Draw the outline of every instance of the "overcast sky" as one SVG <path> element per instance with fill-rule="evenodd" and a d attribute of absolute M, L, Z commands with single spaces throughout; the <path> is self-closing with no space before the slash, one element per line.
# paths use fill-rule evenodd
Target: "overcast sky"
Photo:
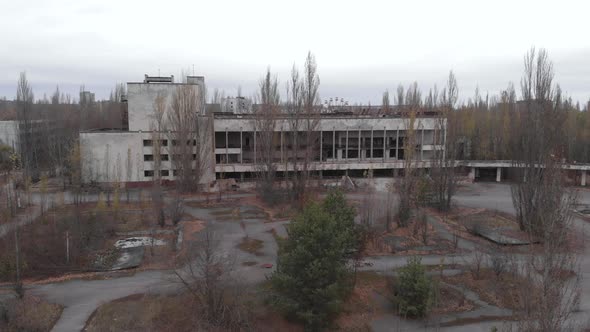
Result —
<path fill-rule="evenodd" d="M 322 98 L 343 97 L 352 103 L 357 102 L 379 104 L 384 89 L 394 90 L 399 83 L 406 85 L 416 80 L 424 91 L 436 84 L 442 87 L 450 69 L 454 71 L 458 79 L 461 99 L 470 98 L 478 85 L 481 92 L 497 93 L 511 81 L 518 87 L 522 69 L 522 57 L 531 46 L 546 48 L 555 65 L 556 79 L 569 96 L 584 103 L 590 97 L 590 1 L 393 1 L 247 0 L 230 1 L 124 0 L 0 0 L 0 96 L 14 98 L 19 71 L 26 71 L 37 99 L 54 90 L 56 85 L 75 96 L 81 84 L 104 99 L 116 82 L 141 81 L 144 74 L 178 75 L 182 67 L 204 76 L 210 89 L 221 88 L 232 96 L 241 84 L 244 95 L 251 95 L 268 65 L 284 85 L 292 64 L 302 66 L 308 50 L 316 55 L 321 83 L 320 90 Z"/>

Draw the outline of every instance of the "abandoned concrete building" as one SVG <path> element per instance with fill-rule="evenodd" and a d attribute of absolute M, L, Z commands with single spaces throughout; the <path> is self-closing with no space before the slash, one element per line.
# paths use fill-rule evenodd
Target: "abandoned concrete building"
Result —
<path fill-rule="evenodd" d="M 409 151 L 405 151 L 410 121 L 407 114 L 402 111 L 384 114 L 370 107 L 354 111 L 324 107 L 314 119 L 314 126 L 310 132 L 300 127 L 298 137 L 313 135 L 314 146 L 310 149 L 305 148 L 305 139 L 297 139 L 299 147 L 293 146 L 293 136 L 295 131 L 291 129 L 291 119 L 287 113 L 281 113 L 274 118 L 272 125 L 264 130 L 273 132 L 270 152 L 264 158 L 271 159 L 278 178 L 301 167 L 303 155 L 297 154 L 304 150 L 313 151 L 306 158 L 309 162 L 308 169 L 314 177 L 366 176 L 369 172 L 375 176 L 396 176 L 403 170 Z M 146 75 L 143 82 L 132 82 L 127 84 L 128 95 L 126 96 L 128 113 L 124 118 L 128 122 L 121 126 L 127 130 L 98 129 L 79 133 L 83 180 L 88 183 L 94 182 L 101 183 L 117 182 L 129 185 L 148 185 L 156 179 L 166 182 L 173 182 L 178 177 L 175 161 L 178 156 L 174 149 L 179 143 L 166 125 L 154 131 L 154 110 L 157 97 L 164 96 L 166 114 L 170 111 L 173 96 L 179 87 L 189 88 L 202 97 L 205 86 L 204 78 L 199 76 L 187 76 L 182 84 L 174 82 L 174 77 L 151 77 Z M 234 107 L 200 104 L 196 112 L 202 127 L 200 138 L 192 140 L 193 160 L 205 161 L 200 173 L 201 185 L 211 184 L 215 179 L 230 178 L 246 180 L 255 178 L 263 161 L 260 124 L 255 111 L 258 105 L 250 105 L 246 99 L 233 99 Z M 411 152 L 412 166 L 429 172 L 434 155 L 440 153 L 444 156 L 443 144 L 446 134 L 446 122 L 437 112 L 419 112 L 413 122 L 414 144 Z M 498 182 L 511 177 L 511 170 L 515 166 L 509 161 L 479 161 L 459 160 L 456 165 L 464 176 L 472 180 L 483 179 Z M 569 176 L 576 184 L 584 186 L 590 165 L 564 165 Z"/>
<path fill-rule="evenodd" d="M 85 182 L 111 182 L 147 184 L 155 180 L 154 156 L 160 155 L 159 178 L 165 181 L 174 181 L 176 173 L 171 146 L 175 143 L 163 130 L 159 144 L 154 144 L 153 115 L 157 96 L 166 96 L 166 110 L 170 108 L 172 96 L 179 86 L 188 86 L 201 96 L 204 88 L 204 77 L 190 76 L 182 83 L 174 83 L 174 77 L 151 77 L 146 75 L 144 82 L 131 82 L 127 84 L 128 131 L 105 129 L 81 132 L 80 139 L 83 178 Z M 407 153 L 404 148 L 409 120 L 398 115 L 358 114 L 350 112 L 322 112 L 316 120 L 312 135 L 316 137 L 309 169 L 317 176 L 363 175 L 370 170 L 376 175 L 391 176 L 403 167 Z M 261 154 L 259 144 L 255 141 L 258 135 L 255 116 L 250 112 L 208 112 L 201 108 L 199 116 L 211 119 L 212 124 L 208 131 L 209 138 L 203 139 L 203 144 L 212 147 L 202 150 L 202 157 L 208 161 L 201 178 L 203 184 L 212 182 L 216 177 L 246 179 L 254 177 Z M 440 138 L 444 137 L 445 120 L 432 115 L 421 115 L 413 121 L 416 145 L 413 155 L 416 161 L 415 167 L 428 168 L 435 151 L 441 151 Z M 291 131 L 288 118 L 285 114 L 277 117 L 274 124 L 273 157 L 279 178 L 285 170 L 293 171 L 293 165 L 285 161 L 292 160 Z M 307 132 L 300 131 L 299 136 L 307 135 Z M 156 147 L 160 149 L 159 153 L 153 151 Z"/>
<path fill-rule="evenodd" d="M 318 176 L 339 176 L 347 174 L 361 176 L 370 170 L 377 175 L 392 176 L 398 170 L 404 168 L 404 160 L 407 154 L 404 149 L 409 119 L 402 118 L 367 115 L 322 113 L 316 121 L 312 133 L 318 145 L 312 149 L 310 170 Z M 262 157 L 261 146 L 256 142 L 257 132 L 256 117 L 252 115 L 224 115 L 214 116 L 215 136 L 215 169 L 217 176 L 247 178 L 254 177 Z M 442 151 L 442 146 L 436 138 L 444 135 L 444 120 L 432 117 L 415 118 L 414 127 L 416 146 L 414 153 L 415 167 L 428 168 L 435 151 Z M 285 115 L 277 117 L 272 127 L 274 131 L 272 158 L 279 176 L 286 170 L 293 171 L 294 164 L 288 161 L 293 160 L 292 133 L 289 117 Z M 299 136 L 309 135 L 302 128 Z M 304 157 L 300 155 L 296 157 L 302 162 Z"/>

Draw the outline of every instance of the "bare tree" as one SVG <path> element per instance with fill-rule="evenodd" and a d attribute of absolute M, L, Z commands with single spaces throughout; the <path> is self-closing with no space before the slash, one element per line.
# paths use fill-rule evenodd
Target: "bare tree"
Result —
<path fill-rule="evenodd" d="M 578 273 L 579 263 L 575 253 L 568 242 L 568 235 L 571 230 L 571 210 L 576 200 L 575 192 L 566 187 L 563 168 L 564 124 L 564 113 L 559 87 L 553 84 L 553 67 L 544 49 L 537 52 L 533 47 L 524 58 L 524 73 L 521 83 L 524 108 L 519 110 L 520 116 L 528 124 L 514 131 L 515 143 L 511 151 L 514 167 L 518 172 L 516 180 L 511 187 L 512 197 L 520 227 L 534 237 L 541 241 L 542 251 L 540 255 L 531 251 L 523 267 L 523 273 L 527 279 L 527 287 L 523 287 L 523 319 L 518 323 L 521 330 L 551 331 L 561 331 L 572 327 L 570 319 L 571 314 L 578 306 L 580 294 L 579 278 L 577 274 L 572 278 L 564 277 L 564 273 Z"/>
<path fill-rule="evenodd" d="M 169 150 L 172 152 L 172 164 L 174 168 L 177 186 L 180 191 L 188 192 L 197 190 L 205 170 L 208 166 L 209 161 L 206 157 L 207 152 L 211 150 L 210 141 L 211 120 L 210 116 L 204 115 L 204 102 L 205 94 L 203 90 L 197 91 L 192 85 L 181 85 L 176 90 L 172 98 L 171 106 L 168 115 L 168 120 L 170 141 L 171 145 Z"/>
<path fill-rule="evenodd" d="M 184 205 L 182 197 L 176 196 L 171 203 L 169 208 L 169 212 L 172 223 L 176 226 L 182 219 L 184 212 Z"/>
<path fill-rule="evenodd" d="M 384 114 L 388 114 L 390 111 L 390 100 L 389 91 L 387 90 L 383 93 L 382 100 L 382 111 Z"/>
<path fill-rule="evenodd" d="M 299 199 L 297 190 L 301 175 L 298 172 L 299 167 L 298 163 L 299 157 L 299 133 L 301 120 L 303 111 L 302 84 L 299 72 L 294 64 L 291 71 L 290 79 L 287 84 L 287 94 L 286 109 L 288 117 L 289 131 L 287 138 L 287 147 L 288 151 L 285 160 L 285 180 L 289 181 L 289 166 L 293 167 L 293 171 L 291 179 L 292 198 L 295 200 Z"/>
<path fill-rule="evenodd" d="M 109 101 L 114 102 L 119 102 L 121 101 L 123 96 L 126 95 L 126 85 L 123 83 L 117 83 L 114 89 L 110 91 Z"/>
<path fill-rule="evenodd" d="M 520 112 L 521 120 L 525 121 L 527 125 L 514 130 L 516 137 L 511 153 L 514 167 L 517 171 L 517 178 L 511 187 L 513 201 L 520 228 L 535 235 L 542 235 L 544 225 L 541 221 L 545 218 L 541 214 L 548 202 L 554 204 L 553 209 L 558 211 L 561 200 L 567 189 L 554 177 L 562 177 L 563 135 L 564 113 L 561 106 L 561 97 L 559 89 L 553 86 L 553 68 L 551 63 L 548 59 L 546 51 L 540 50 L 537 56 L 534 47 L 525 57 L 525 70 L 521 84 L 524 106 Z"/>
<path fill-rule="evenodd" d="M 129 183 L 132 181 L 133 163 L 132 153 L 130 148 L 127 149 L 126 170 L 126 178 L 125 176 L 126 182 L 125 186 L 126 192 L 126 199 L 127 203 L 129 203 L 130 197 Z"/>
<path fill-rule="evenodd" d="M 435 202 L 439 210 L 444 211 L 448 211 L 451 206 L 451 200 L 455 192 L 457 179 L 455 175 L 455 167 L 457 138 L 456 131 L 457 124 L 454 109 L 458 96 L 458 91 L 456 79 L 452 71 L 451 71 L 448 78 L 447 85 L 443 91 L 442 98 L 440 105 L 440 115 L 435 119 L 434 142 L 435 149 L 432 160 L 431 173 L 433 182 L 432 185 Z"/>
<path fill-rule="evenodd" d="M 21 265 L 19 239 L 19 226 L 18 223 L 15 227 L 15 260 L 16 258 L 15 267 L 15 292 L 19 298 L 24 298 L 24 288 L 22 282 L 20 273 Z"/>
<path fill-rule="evenodd" d="M 208 225 L 203 232 L 201 239 L 193 244 L 193 248 L 189 252 L 193 253 L 188 259 L 186 264 L 183 268 L 175 270 L 175 274 L 187 290 L 192 294 L 198 305 L 200 320 L 200 329 L 209 330 L 215 327 L 235 329 L 249 325 L 246 307 L 240 301 L 240 288 L 237 283 L 232 277 L 233 265 L 232 259 L 218 249 L 218 241 Z"/>
<path fill-rule="evenodd" d="M 277 144 L 277 137 L 275 131 L 277 119 L 280 109 L 280 95 L 278 89 L 278 78 L 272 76 L 269 68 L 264 77 L 260 80 L 259 87 L 259 105 L 255 113 L 254 121 L 257 149 L 260 153 L 257 157 L 257 161 L 256 166 L 259 179 L 259 190 L 264 200 L 268 201 L 272 201 L 276 199 L 274 191 L 274 183 L 276 175 L 275 152 L 275 147 Z"/>
<path fill-rule="evenodd" d="M 411 216 L 412 208 L 416 205 L 415 196 L 417 187 L 418 179 L 415 173 L 415 165 L 416 133 L 415 133 L 417 125 L 416 117 L 421 103 L 421 94 L 416 83 L 413 83 L 408 89 L 405 97 L 409 108 L 409 116 L 405 121 L 405 135 L 403 143 L 404 159 L 404 174 L 400 181 L 399 190 L 399 198 L 398 213 L 397 217 L 399 227 L 407 227 Z"/>
<path fill-rule="evenodd" d="M 548 185 L 553 187 L 553 200 L 541 207 L 542 220 L 538 221 L 542 224 L 541 245 L 542 249 L 540 254 L 532 250 L 526 257 L 522 267 L 521 274 L 525 276 L 526 284 L 521 288 L 522 318 L 518 324 L 519 330 L 526 331 L 555 331 L 574 330 L 574 325 L 571 316 L 578 308 L 580 302 L 581 288 L 580 262 L 577 253 L 568 242 L 568 234 L 572 229 L 572 222 L 571 211 L 576 201 L 576 196 L 571 192 L 564 193 L 554 185 Z M 547 181 L 562 182 L 562 177 L 557 175 Z M 556 196 L 561 192 L 564 196 Z"/>
<path fill-rule="evenodd" d="M 33 101 L 34 97 L 32 89 L 27 79 L 25 71 L 20 74 L 17 86 L 17 97 L 16 101 L 17 105 L 17 132 L 19 136 L 19 148 L 21 161 L 23 170 L 23 177 L 26 178 L 38 175 L 37 164 L 37 157 L 33 137 Z"/>
<path fill-rule="evenodd" d="M 289 114 L 289 120 L 292 150 L 291 163 L 293 167 L 292 182 L 292 187 L 294 199 L 300 203 L 303 202 L 310 175 L 312 163 L 316 158 L 319 135 L 317 129 L 319 125 L 320 105 L 320 99 L 318 91 L 320 82 L 317 72 L 317 65 L 314 56 L 309 52 L 305 62 L 303 77 L 301 79 L 298 72 L 294 66 L 291 75 L 291 79 L 288 85 L 288 93 L 287 110 Z"/>
<path fill-rule="evenodd" d="M 152 200 L 156 222 L 161 227 L 165 227 L 165 218 L 163 196 L 161 185 L 162 165 L 163 154 L 162 153 L 164 133 L 162 133 L 166 128 L 164 116 L 166 112 L 166 95 L 160 94 L 155 98 L 153 107 L 154 111 L 152 115 L 151 127 L 153 170 Z"/>
<path fill-rule="evenodd" d="M 395 103 L 399 110 L 404 104 L 404 98 L 405 94 L 403 85 L 399 84 L 396 91 L 395 99 Z"/>
<path fill-rule="evenodd" d="M 69 177 L 69 182 L 72 187 L 72 191 L 74 200 L 74 204 L 78 205 L 81 201 L 82 177 L 82 159 L 79 142 L 76 141 L 70 148 L 66 161 L 67 173 Z"/>

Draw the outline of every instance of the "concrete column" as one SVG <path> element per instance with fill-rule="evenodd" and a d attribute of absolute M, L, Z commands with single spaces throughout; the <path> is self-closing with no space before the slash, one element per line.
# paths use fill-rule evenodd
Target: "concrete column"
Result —
<path fill-rule="evenodd" d="M 476 173 L 475 167 L 471 167 L 471 169 L 469 173 L 468 178 L 472 181 L 476 180 L 475 179 L 475 171 Z"/>
<path fill-rule="evenodd" d="M 228 135 L 228 131 L 226 127 L 225 134 L 225 142 L 226 158 L 225 163 L 227 164 L 229 163 L 229 159 L 228 157 L 229 153 L 228 148 L 229 148 Z"/>
<path fill-rule="evenodd" d="M 496 173 L 496 182 L 501 182 L 502 167 L 498 167 Z"/>
<path fill-rule="evenodd" d="M 323 160 L 323 130 L 320 130 L 320 164 Z"/>
<path fill-rule="evenodd" d="M 319 176 L 320 180 L 323 179 L 323 170 L 319 170 Z"/>
<path fill-rule="evenodd" d="M 383 162 L 387 161 L 386 160 L 386 155 L 387 157 L 386 150 L 386 129 L 384 126 L 383 137 Z"/>
<path fill-rule="evenodd" d="M 398 126 L 396 133 L 396 149 L 395 156 L 396 160 L 399 160 L 399 128 Z"/>
<path fill-rule="evenodd" d="M 586 180 L 587 180 L 586 178 L 587 174 L 586 170 L 582 170 L 581 179 L 581 186 L 586 186 Z"/>
<path fill-rule="evenodd" d="M 240 162 L 242 165 L 243 161 L 243 130 L 241 126 L 240 128 Z"/>
<path fill-rule="evenodd" d="M 345 140 L 346 138 L 345 144 L 344 159 L 348 159 L 348 137 L 349 139 L 348 132 L 348 128 L 346 131 Z"/>
<path fill-rule="evenodd" d="M 444 128 L 443 145 L 442 143 L 443 155 L 443 161 L 446 161 L 446 146 L 447 134 L 446 121 L 443 123 L 445 124 Z"/>
<path fill-rule="evenodd" d="M 333 159 L 336 160 L 338 159 L 336 155 L 335 138 L 336 140 L 335 129 L 334 127 L 333 130 Z"/>
<path fill-rule="evenodd" d="M 256 141 L 257 131 L 255 127 L 253 139 L 254 149 L 254 164 L 257 164 L 257 145 Z"/>
<path fill-rule="evenodd" d="M 361 145 L 361 131 L 359 128 L 358 135 L 359 135 L 358 138 L 358 160 L 360 161 L 362 159 L 361 152 L 362 152 Z"/>
<path fill-rule="evenodd" d="M 280 142 L 280 147 L 281 159 L 281 163 L 285 162 L 284 161 L 284 149 L 283 144 L 284 146 L 284 135 L 283 128 L 281 125 Z"/>
<path fill-rule="evenodd" d="M 373 159 L 373 129 L 371 126 L 370 146 L 370 158 Z"/>
<path fill-rule="evenodd" d="M 420 160 L 423 160 L 424 143 L 424 128 L 422 128 L 421 133 L 421 147 L 420 156 Z"/>

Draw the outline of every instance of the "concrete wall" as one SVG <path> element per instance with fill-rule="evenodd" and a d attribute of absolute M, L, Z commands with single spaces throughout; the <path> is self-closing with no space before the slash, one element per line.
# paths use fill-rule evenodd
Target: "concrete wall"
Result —
<path fill-rule="evenodd" d="M 82 175 L 84 183 L 97 182 L 148 182 L 153 181 L 153 177 L 145 176 L 144 171 L 154 170 L 154 161 L 144 161 L 144 155 L 154 155 L 154 146 L 144 146 L 144 140 L 153 140 L 152 134 L 144 132 L 82 132 L 80 136 L 80 143 L 82 163 Z M 161 139 L 168 141 L 168 147 L 163 146 L 159 149 L 161 155 L 167 154 L 170 160 L 161 162 L 160 170 L 169 170 L 169 176 L 161 176 L 162 180 L 174 180 L 173 172 L 174 168 L 170 141 L 166 134 L 162 134 Z M 212 155 L 212 147 L 209 140 L 204 142 L 207 148 L 203 150 L 202 158 L 211 161 L 211 165 L 206 170 L 202 177 L 202 183 L 208 183 L 214 180 L 214 159 Z"/>
<path fill-rule="evenodd" d="M 11 147 L 16 151 L 18 151 L 18 140 L 17 129 L 18 121 L 0 121 L 0 142 Z"/>
<path fill-rule="evenodd" d="M 93 181 L 98 182 L 113 182 L 118 180 L 124 182 L 128 181 L 137 182 L 144 181 L 143 172 L 144 171 L 142 134 L 137 132 L 122 132 L 118 133 L 108 132 L 99 132 L 91 133 L 80 133 L 80 148 L 82 163 L 82 177 L 84 182 L 88 183 Z M 130 173 L 128 177 L 128 163 L 131 164 Z"/>
<path fill-rule="evenodd" d="M 166 120 L 168 110 L 170 107 L 173 96 L 177 88 L 184 84 L 162 83 L 127 83 L 128 95 L 129 131 L 147 131 L 151 130 L 152 120 L 152 115 L 154 112 L 154 104 L 157 97 L 161 95 L 166 96 L 166 111 L 164 117 Z M 201 92 L 201 84 L 188 84 L 192 88 L 194 89 L 199 96 Z"/>
<path fill-rule="evenodd" d="M 353 118 L 349 117 L 336 118 L 328 117 L 320 119 L 317 130 L 329 131 L 336 130 L 372 130 L 377 131 L 385 129 L 388 130 L 406 130 L 409 120 L 400 118 L 362 117 Z M 228 130 L 229 131 L 254 131 L 255 121 L 252 117 L 246 117 L 234 116 L 236 117 L 216 118 L 214 126 L 216 132 Z M 421 129 L 432 130 L 436 128 L 438 119 L 432 118 L 417 118 L 414 124 L 414 129 Z M 287 118 L 278 119 L 275 128 L 276 131 L 281 131 L 281 127 L 285 131 L 290 131 L 290 126 Z M 303 120 L 300 127 L 303 132 L 305 127 L 305 120 Z"/>

